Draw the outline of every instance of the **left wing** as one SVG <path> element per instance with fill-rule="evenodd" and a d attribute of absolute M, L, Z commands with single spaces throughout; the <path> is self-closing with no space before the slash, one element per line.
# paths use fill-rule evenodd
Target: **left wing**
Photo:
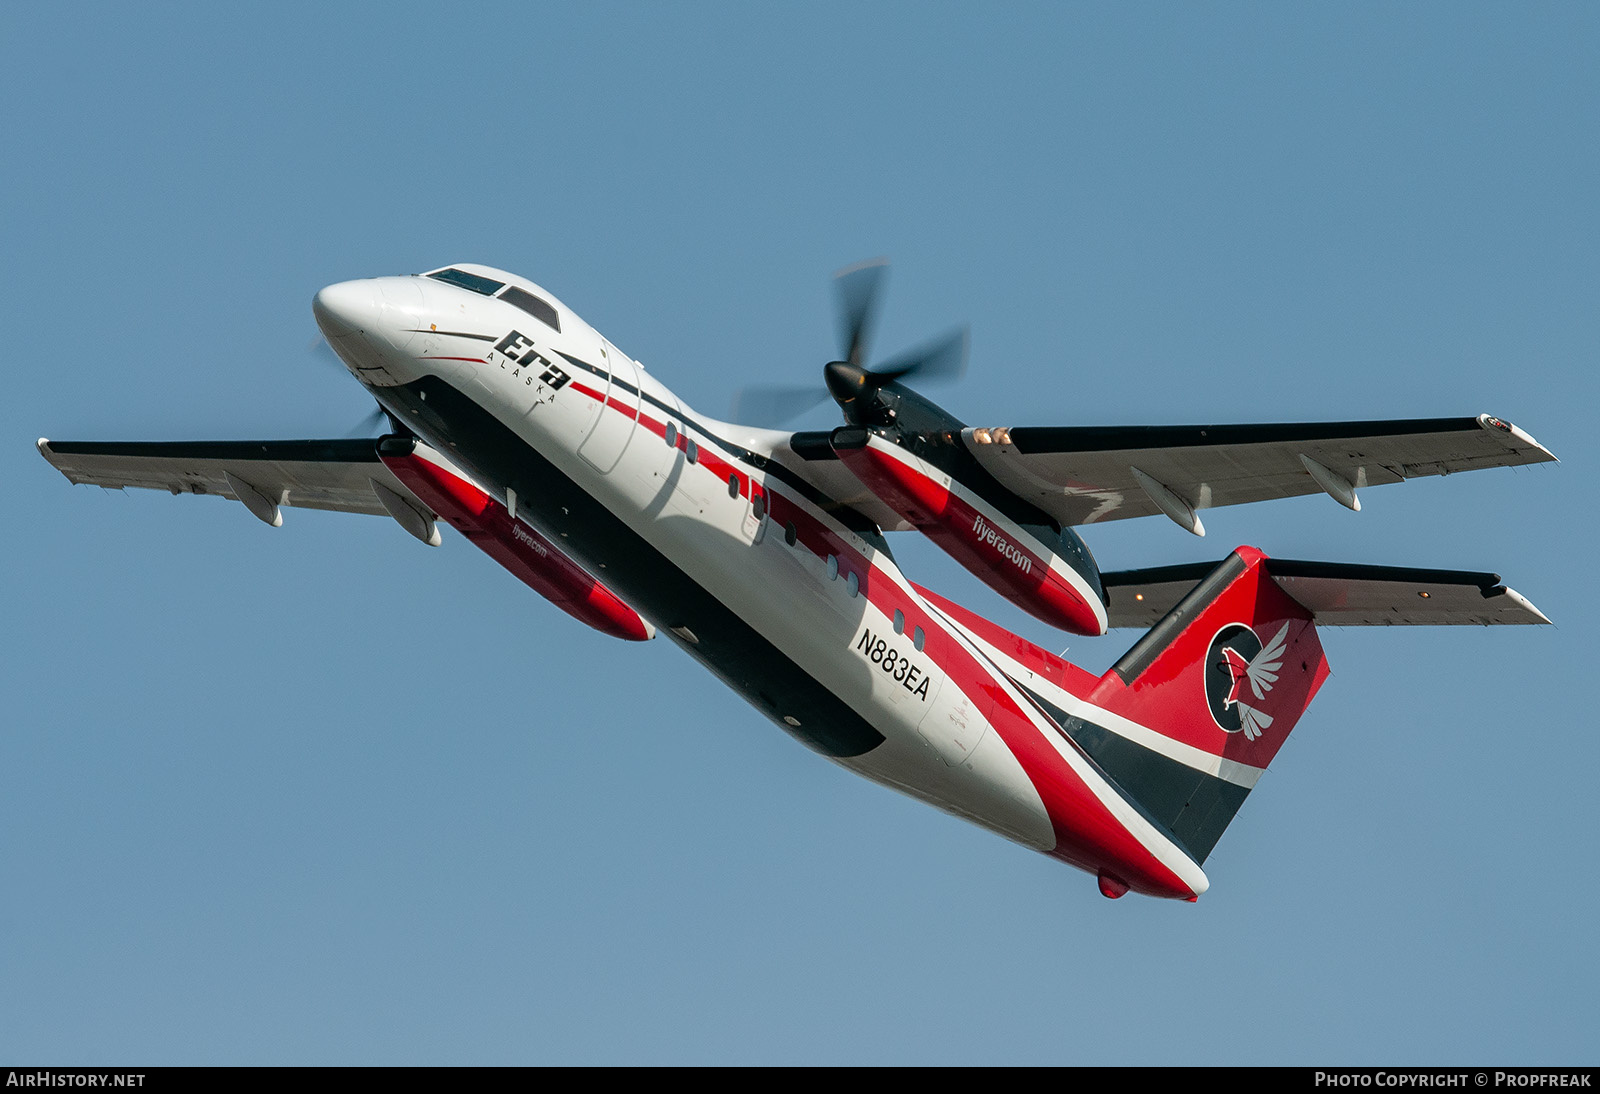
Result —
<path fill-rule="evenodd" d="M 1163 513 L 1201 535 L 1197 510 L 1323 492 L 1358 510 L 1357 489 L 1415 477 L 1552 461 L 1556 458 L 1528 434 L 1497 417 L 1476 417 L 1357 422 L 1158 427 L 1024 427 L 962 430 L 964 445 L 996 481 L 1068 526 Z"/>
<path fill-rule="evenodd" d="M 41 455 L 72 482 L 118 489 L 133 487 L 166 490 L 173 494 L 214 495 L 240 501 L 267 524 L 280 524 L 279 505 L 394 517 L 421 539 L 436 541 L 432 513 L 380 460 L 375 439 L 185 442 L 53 442 L 42 438 L 37 442 Z"/>
<path fill-rule="evenodd" d="M 37 442 L 40 453 L 72 482 L 121 489 L 129 486 L 235 499 L 270 526 L 281 524 L 280 505 L 389 516 L 420 541 L 436 547 L 442 540 L 435 522 L 441 518 L 531 588 L 576 619 L 607 634 L 631 640 L 647 640 L 655 634 L 654 626 L 542 533 L 522 522 L 501 498 L 489 494 L 438 453 L 407 435 L 380 438 L 323 440 L 191 442 Z"/>

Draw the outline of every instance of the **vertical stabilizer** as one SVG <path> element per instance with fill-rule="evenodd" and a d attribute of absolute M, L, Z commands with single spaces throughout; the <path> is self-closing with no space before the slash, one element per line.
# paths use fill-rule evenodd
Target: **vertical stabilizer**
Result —
<path fill-rule="evenodd" d="M 1073 734 L 1130 795 L 1180 841 L 1196 860 L 1203 862 L 1326 678 L 1328 666 L 1309 611 L 1284 592 L 1265 570 L 1266 556 L 1252 547 L 1241 547 L 1224 559 L 1102 677 L 1089 698 L 1093 704 L 1158 734 L 1154 749 L 1080 725 Z"/>

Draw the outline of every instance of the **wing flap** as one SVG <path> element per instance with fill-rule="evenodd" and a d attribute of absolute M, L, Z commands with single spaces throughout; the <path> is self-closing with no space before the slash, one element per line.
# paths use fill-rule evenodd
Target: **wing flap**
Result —
<path fill-rule="evenodd" d="M 1480 417 L 1355 422 L 1163 427 L 1025 427 L 963 430 L 963 440 L 976 458 L 1000 483 L 1068 526 L 1149 515 L 1164 511 L 1140 484 L 1136 468 L 1196 510 L 1324 492 L 1306 461 L 1310 460 L 1357 489 L 1431 475 L 1552 461 L 1556 458 L 1529 435 L 1499 417 Z"/>
<path fill-rule="evenodd" d="M 1285 592 L 1312 612 L 1318 626 L 1446 625 L 1542 624 L 1551 622 L 1522 595 L 1500 583 L 1499 575 L 1489 573 L 1315 562 L 1271 558 L 1265 564 L 1268 573 Z M 1152 627 L 1216 567 L 1210 562 L 1102 574 L 1111 627 Z"/>
<path fill-rule="evenodd" d="M 422 513 L 428 511 L 379 459 L 374 438 L 321 440 L 177 442 L 56 442 L 41 438 L 37 445 L 41 454 L 71 482 L 120 489 L 130 487 L 240 499 L 227 476 L 233 476 L 277 505 L 376 515 L 389 515 L 373 486 L 373 481 L 413 502 Z"/>

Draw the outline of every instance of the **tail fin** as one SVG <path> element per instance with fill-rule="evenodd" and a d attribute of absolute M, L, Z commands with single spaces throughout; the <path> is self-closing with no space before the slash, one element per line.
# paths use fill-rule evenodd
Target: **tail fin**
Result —
<path fill-rule="evenodd" d="M 1265 554 L 1251 547 L 1239 547 L 1199 582 L 1102 677 L 1089 697 L 1092 704 L 1118 717 L 1117 732 L 1078 721 L 1071 734 L 1143 809 L 1170 832 L 1197 862 L 1203 862 L 1326 678 L 1329 670 L 1309 610 L 1290 597 L 1267 572 Z"/>

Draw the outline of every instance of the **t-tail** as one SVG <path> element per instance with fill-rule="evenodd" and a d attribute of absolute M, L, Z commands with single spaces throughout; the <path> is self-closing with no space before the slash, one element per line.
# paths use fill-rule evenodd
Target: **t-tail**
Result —
<path fill-rule="evenodd" d="M 1150 629 L 1076 702 L 1056 711 L 1064 728 L 1144 815 L 1161 827 L 1198 865 L 1203 863 L 1330 673 L 1316 626 L 1364 625 L 1549 623 L 1547 618 L 1494 574 L 1271 559 L 1253 547 L 1240 547 L 1218 564 L 1201 564 L 1104 574 L 1112 626 L 1150 625 Z"/>
<path fill-rule="evenodd" d="M 1213 568 L 1103 676 L 1088 697 L 1090 705 L 1114 716 L 1106 728 L 1094 724 L 1092 717 L 1072 718 L 1066 729 L 1148 815 L 1168 831 L 1197 863 L 1203 863 L 1259 778 L 1312 701 L 1330 671 L 1310 610 L 1291 597 L 1268 573 L 1265 554 L 1243 546 Z"/>

